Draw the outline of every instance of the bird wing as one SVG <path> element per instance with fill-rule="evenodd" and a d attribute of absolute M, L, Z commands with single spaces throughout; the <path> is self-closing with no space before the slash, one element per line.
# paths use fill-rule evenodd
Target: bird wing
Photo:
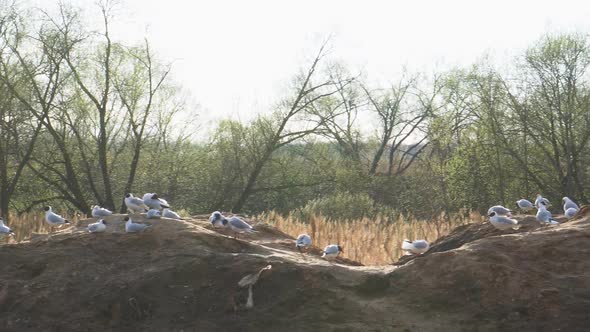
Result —
<path fill-rule="evenodd" d="M 139 232 L 143 230 L 148 227 L 148 225 L 136 223 L 131 223 L 127 228 L 129 232 Z"/>
<path fill-rule="evenodd" d="M 54 213 L 51 213 L 47 215 L 47 220 L 51 223 L 62 223 L 64 222 L 64 218 Z"/>
<path fill-rule="evenodd" d="M 419 249 L 423 249 L 428 247 L 429 245 L 426 241 L 422 241 L 418 240 L 419 241 L 413 241 L 412 243 L 414 247 L 414 248 Z"/>
<path fill-rule="evenodd" d="M 252 226 L 251 226 L 247 223 L 241 219 L 237 217 L 232 217 L 228 219 L 228 221 L 233 227 L 244 230 L 251 229 L 252 229 Z"/>

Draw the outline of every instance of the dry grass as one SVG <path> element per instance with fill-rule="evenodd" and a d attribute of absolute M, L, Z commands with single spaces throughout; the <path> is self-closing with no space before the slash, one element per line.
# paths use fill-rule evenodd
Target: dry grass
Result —
<path fill-rule="evenodd" d="M 474 213 L 457 214 L 447 218 L 443 214 L 431 220 L 418 220 L 414 218 L 400 216 L 397 220 L 391 221 L 381 217 L 374 219 L 365 218 L 351 221 L 342 221 L 338 222 L 332 221 L 322 216 L 312 216 L 308 223 L 302 221 L 290 215 L 285 217 L 273 211 L 257 216 L 258 221 L 265 222 L 294 237 L 302 233 L 307 233 L 312 237 L 314 245 L 322 249 L 329 244 L 340 244 L 344 250 L 343 256 L 367 265 L 386 265 L 396 261 L 404 254 L 401 249 L 401 244 L 404 239 L 426 239 L 431 243 L 440 237 L 446 235 L 457 226 L 475 222 L 482 222 L 483 218 L 480 214 Z"/>
<path fill-rule="evenodd" d="M 25 213 L 18 215 L 13 213 L 9 213 L 7 226 L 11 228 L 15 234 L 14 236 L 7 236 L 0 240 L 5 243 L 19 242 L 29 240 L 33 234 L 45 234 L 54 232 L 59 228 L 50 226 L 44 221 L 45 214 L 41 212 L 36 213 Z M 75 225 L 78 221 L 78 220 L 86 218 L 86 215 L 72 215 L 65 212 L 56 212 L 63 216 L 73 224 Z M 70 226 L 65 225 L 61 227 L 62 229 Z"/>

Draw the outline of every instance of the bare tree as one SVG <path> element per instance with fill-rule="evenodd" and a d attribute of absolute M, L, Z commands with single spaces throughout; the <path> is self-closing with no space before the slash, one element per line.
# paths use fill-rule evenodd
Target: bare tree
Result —
<path fill-rule="evenodd" d="M 318 84 L 314 82 L 318 75 L 318 66 L 326 54 L 326 43 L 324 43 L 306 72 L 302 74 L 298 80 L 296 91 L 293 98 L 284 102 L 285 110 L 276 112 L 269 118 L 259 118 L 258 123 L 266 140 L 260 147 L 255 161 L 246 179 L 245 185 L 233 207 L 233 211 L 240 211 L 254 190 L 257 179 L 266 163 L 270 160 L 274 152 L 284 146 L 300 139 L 315 132 L 321 127 L 321 123 L 314 123 L 307 126 L 295 126 L 293 122 L 311 109 L 311 105 L 337 93 L 340 87 L 329 78 L 321 80 Z"/>

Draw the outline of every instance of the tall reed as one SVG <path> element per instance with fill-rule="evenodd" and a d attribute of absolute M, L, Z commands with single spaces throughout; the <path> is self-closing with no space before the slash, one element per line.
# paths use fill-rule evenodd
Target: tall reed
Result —
<path fill-rule="evenodd" d="M 403 255 L 401 244 L 404 239 L 426 239 L 430 242 L 434 242 L 438 238 L 445 235 L 458 226 L 474 222 L 481 222 L 484 218 L 475 212 L 461 213 L 447 217 L 442 214 L 430 220 L 419 220 L 409 216 L 399 215 L 395 220 L 391 220 L 386 217 L 378 216 L 374 219 L 364 218 L 346 221 L 337 221 L 331 220 L 321 215 L 312 215 L 306 222 L 291 215 L 285 217 L 276 212 L 272 211 L 257 216 L 255 220 L 265 222 L 294 237 L 302 233 L 307 233 L 312 237 L 314 245 L 321 248 L 329 244 L 340 244 L 344 249 L 343 256 L 367 265 L 389 265 Z"/>

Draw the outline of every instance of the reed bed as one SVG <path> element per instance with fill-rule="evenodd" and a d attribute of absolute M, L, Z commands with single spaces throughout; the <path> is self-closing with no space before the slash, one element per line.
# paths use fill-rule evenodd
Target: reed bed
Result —
<path fill-rule="evenodd" d="M 255 220 L 267 223 L 294 237 L 302 233 L 307 233 L 312 237 L 314 245 L 322 249 L 329 244 L 339 244 L 344 248 L 343 256 L 350 259 L 360 262 L 365 265 L 387 265 L 397 260 L 404 254 L 401 248 L 401 244 L 404 239 L 426 239 L 431 243 L 440 237 L 445 235 L 458 226 L 470 223 L 482 222 L 484 218 L 480 214 L 471 212 L 458 214 L 447 217 L 442 214 L 430 220 L 419 220 L 412 217 L 399 216 L 394 220 L 379 216 L 374 219 L 365 218 L 346 221 L 335 221 L 320 215 L 313 215 L 306 222 L 291 215 L 285 217 L 276 212 L 272 211 L 257 216 Z"/>
<path fill-rule="evenodd" d="M 33 234 L 45 234 L 53 232 L 60 228 L 50 226 L 44 221 L 45 215 L 43 212 L 37 212 L 35 213 L 20 213 L 22 214 L 9 213 L 7 222 L 5 222 L 13 231 L 16 235 L 12 236 L 7 236 L 0 240 L 3 243 L 11 243 L 25 241 L 29 240 Z M 74 225 L 81 219 L 86 219 L 86 214 L 72 214 L 65 211 L 57 211 L 55 212 L 63 216 Z M 68 227 L 68 225 L 64 225 L 60 227 L 63 228 Z"/>

